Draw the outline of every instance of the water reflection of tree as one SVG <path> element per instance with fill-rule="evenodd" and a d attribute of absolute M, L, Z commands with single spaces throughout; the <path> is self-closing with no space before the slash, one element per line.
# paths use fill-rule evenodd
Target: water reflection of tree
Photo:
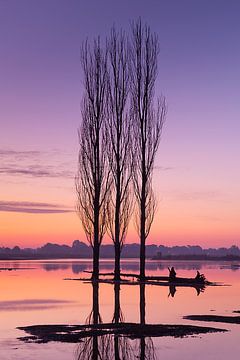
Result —
<path fill-rule="evenodd" d="M 110 359 L 121 360 L 128 360 L 135 359 L 135 358 L 132 345 L 130 339 L 125 336 L 113 335 L 114 351 Z M 124 321 L 124 319 L 120 304 L 120 283 L 115 283 L 114 288 L 114 310 L 113 323 L 118 324 Z"/>
<path fill-rule="evenodd" d="M 120 360 L 128 360 L 135 359 L 130 341 L 127 337 L 116 335 L 110 333 L 105 335 L 94 335 L 91 337 L 86 337 L 79 343 L 76 354 L 76 360 L 109 360 L 113 359 Z M 86 321 L 87 324 L 92 324 L 96 325 L 102 323 L 101 316 L 99 310 L 99 287 L 98 283 L 92 283 L 93 291 L 93 304 L 91 312 L 89 316 Z M 115 304 L 114 308 L 113 323 L 117 324 L 122 322 L 123 318 L 120 305 L 120 284 L 115 284 L 114 291 L 115 299 L 114 304 Z"/>
<path fill-rule="evenodd" d="M 91 360 L 104 359 L 109 360 L 108 354 L 110 349 L 109 348 L 110 343 L 109 339 L 109 335 L 98 336 L 97 334 L 91 337 L 87 337 L 82 339 L 78 346 L 76 353 L 76 360 Z M 102 323 L 102 321 L 99 309 L 99 286 L 98 282 L 92 282 L 93 295 L 92 298 L 92 309 L 87 319 L 86 320 L 86 324 L 91 324 L 96 325 Z"/>
<path fill-rule="evenodd" d="M 134 360 L 138 359 L 143 360 L 154 360 L 156 359 L 153 341 L 150 337 L 142 337 L 139 339 L 134 339 L 130 338 L 125 335 L 114 334 L 114 327 L 107 334 L 101 335 L 98 333 L 90 337 L 83 338 L 81 342 L 78 345 L 76 353 L 76 360 Z M 93 298 L 92 296 L 93 303 L 92 310 L 85 323 L 95 325 L 103 323 L 102 322 L 99 309 L 99 286 L 97 282 L 92 282 L 93 292 Z M 114 288 L 114 305 L 113 324 L 122 324 L 124 320 L 120 304 L 120 283 L 115 283 Z M 145 284 L 140 284 L 140 321 L 139 326 L 145 325 Z"/>
<path fill-rule="evenodd" d="M 153 341 L 151 337 L 141 337 L 140 340 L 139 349 L 139 353 L 138 358 L 141 360 L 155 360 L 156 358 L 154 346 Z M 146 311 L 145 290 L 145 284 L 141 282 L 140 287 L 140 323 L 141 325 L 145 325 L 146 321 L 145 319 L 146 315 Z"/>

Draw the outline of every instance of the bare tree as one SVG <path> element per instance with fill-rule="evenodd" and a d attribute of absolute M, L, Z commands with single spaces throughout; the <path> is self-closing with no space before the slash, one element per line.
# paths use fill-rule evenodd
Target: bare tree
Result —
<path fill-rule="evenodd" d="M 81 60 L 84 76 L 84 86 L 85 92 L 81 106 L 82 122 L 79 131 L 79 148 L 78 171 L 76 179 L 76 188 L 78 196 L 78 200 L 77 209 L 88 241 L 92 247 L 93 251 L 93 270 L 92 277 L 98 280 L 99 272 L 99 259 L 100 245 L 106 230 L 107 209 L 108 197 L 110 185 L 110 175 L 106 153 L 106 117 L 107 95 L 107 52 L 102 50 L 99 37 L 94 43 L 93 48 L 90 47 L 87 41 L 83 44 L 81 52 Z"/>
<path fill-rule="evenodd" d="M 131 187 L 132 169 L 131 147 L 132 145 L 131 120 L 129 113 L 128 99 L 129 89 L 129 61 L 127 45 L 125 36 L 123 32 L 118 32 L 113 28 L 107 43 L 109 58 L 108 75 L 108 122 L 109 154 L 111 166 L 112 181 L 111 198 L 108 209 L 108 225 L 110 235 L 114 243 L 115 253 L 115 280 L 120 280 L 120 256 L 126 235 L 131 213 L 132 205 Z"/>
<path fill-rule="evenodd" d="M 135 162 L 134 171 L 134 186 L 137 203 L 137 208 L 136 221 L 140 239 L 140 275 L 141 279 L 145 279 L 145 245 L 153 221 L 156 208 L 156 202 L 152 186 L 152 180 L 154 161 L 159 144 L 166 112 L 165 100 L 161 98 L 154 102 L 154 87 L 157 74 L 157 61 L 159 49 L 157 34 L 151 34 L 150 27 L 142 25 L 141 20 L 136 21 L 138 22 L 132 24 L 132 38 L 130 50 L 131 58 L 131 64 L 130 68 L 131 78 L 131 87 L 132 115 L 134 122 L 134 136 L 135 140 L 134 155 Z"/>

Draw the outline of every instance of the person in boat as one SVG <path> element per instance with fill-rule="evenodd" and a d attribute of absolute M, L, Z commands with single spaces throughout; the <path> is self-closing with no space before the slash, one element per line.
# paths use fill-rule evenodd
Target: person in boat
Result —
<path fill-rule="evenodd" d="M 199 271 L 198 270 L 195 278 L 197 280 L 199 280 L 201 277 L 201 275 Z"/>
<path fill-rule="evenodd" d="M 171 267 L 171 270 L 168 266 L 169 274 L 169 281 L 174 281 L 176 278 L 176 272 L 174 268 L 175 267 Z"/>
<path fill-rule="evenodd" d="M 198 270 L 195 278 L 195 280 L 198 282 L 204 283 L 206 280 L 205 276 L 203 275 L 205 274 L 200 274 L 200 273 Z"/>

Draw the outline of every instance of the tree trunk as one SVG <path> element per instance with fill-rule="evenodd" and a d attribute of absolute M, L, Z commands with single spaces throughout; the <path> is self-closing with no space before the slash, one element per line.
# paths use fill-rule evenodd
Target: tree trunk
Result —
<path fill-rule="evenodd" d="M 145 280 L 145 234 L 141 232 L 141 236 L 140 251 L 140 280 Z"/>
<path fill-rule="evenodd" d="M 119 240 L 117 243 L 116 241 L 114 245 L 115 247 L 115 261 L 114 278 L 116 280 L 120 280 L 120 262 L 121 250 Z"/>
<path fill-rule="evenodd" d="M 114 360 L 121 360 L 119 352 L 119 337 L 120 336 L 116 335 L 114 337 Z"/>
<path fill-rule="evenodd" d="M 95 244 L 95 246 L 93 248 L 93 266 L 92 279 L 94 280 L 98 280 L 99 278 L 99 252 L 100 246 L 99 244 Z"/>
<path fill-rule="evenodd" d="M 140 284 L 140 322 L 142 325 L 145 324 L 145 305 L 146 307 L 145 300 L 145 284 Z"/>
<path fill-rule="evenodd" d="M 120 319 L 120 283 L 116 283 L 114 286 L 114 294 L 115 298 L 114 305 L 114 323 L 117 324 L 119 323 Z M 119 336 L 114 336 L 114 356 L 115 354 L 114 360 L 122 360 L 120 359 L 119 348 Z"/>
<path fill-rule="evenodd" d="M 93 282 L 95 283 L 92 283 L 93 294 L 92 302 L 93 300 L 93 309 L 92 307 L 93 315 L 93 324 L 98 324 L 99 316 L 99 284 L 97 282 Z"/>
<path fill-rule="evenodd" d="M 92 338 L 93 343 L 93 347 L 91 360 L 96 360 L 100 357 L 98 357 L 99 352 L 98 347 L 98 336 L 93 336 L 93 340 Z"/>
<path fill-rule="evenodd" d="M 118 150 L 117 160 L 116 158 L 117 164 L 117 180 L 116 187 L 115 218 L 115 239 L 114 243 L 115 251 L 115 262 L 114 279 L 116 280 L 120 280 L 120 258 L 121 254 L 120 233 L 120 218 L 121 198 L 121 184 L 120 186 L 121 180 L 120 172 L 119 155 L 119 151 L 120 153 L 119 146 L 119 139 L 118 137 L 117 152 Z"/>
<path fill-rule="evenodd" d="M 114 323 L 119 323 L 120 319 L 120 283 L 115 283 L 114 288 L 114 317 L 113 319 Z"/>
<path fill-rule="evenodd" d="M 145 177 L 143 174 L 142 182 L 141 201 L 141 210 L 140 229 L 140 280 L 145 280 L 145 256 L 146 236 L 145 232 L 146 220 L 146 184 Z M 145 171 L 144 166 L 145 168 L 145 163 L 144 163 L 142 171 Z M 144 156 L 145 158 L 145 153 Z"/>
<path fill-rule="evenodd" d="M 92 283 L 93 293 L 93 310 L 92 308 L 93 314 L 93 324 L 98 324 L 99 322 L 99 284 L 97 283 Z M 90 360 L 94 360 L 98 359 L 98 352 L 99 354 L 98 345 L 98 336 L 93 336 L 92 342 L 93 340 L 92 355 L 92 359 Z"/>
<path fill-rule="evenodd" d="M 95 206 L 94 213 L 94 233 L 93 252 L 93 268 L 92 279 L 97 280 L 99 279 L 99 255 L 100 250 L 99 235 L 99 194 L 97 190 L 97 194 L 95 196 L 95 201 L 94 208 Z"/>
<path fill-rule="evenodd" d="M 140 324 L 143 325 L 145 324 L 145 284 L 140 284 Z M 146 349 L 145 337 L 142 337 L 140 340 L 140 357 L 139 355 L 140 360 L 144 360 L 146 359 L 145 355 Z"/>

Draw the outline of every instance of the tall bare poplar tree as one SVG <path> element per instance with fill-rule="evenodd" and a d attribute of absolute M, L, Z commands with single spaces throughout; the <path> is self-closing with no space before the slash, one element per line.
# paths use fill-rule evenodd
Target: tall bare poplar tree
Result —
<path fill-rule="evenodd" d="M 78 212 L 88 241 L 92 247 L 93 251 L 93 279 L 98 279 L 99 275 L 99 259 L 100 245 L 106 230 L 107 210 L 108 196 L 110 184 L 110 176 L 108 164 L 108 160 L 106 156 L 106 121 L 107 91 L 107 58 L 106 51 L 102 50 L 99 39 L 94 42 L 93 48 L 90 48 L 87 40 L 82 47 L 81 56 L 81 60 L 84 76 L 84 86 L 85 92 L 81 106 L 82 122 L 79 131 L 79 163 L 78 174 L 76 180 L 76 188 L 78 196 Z"/>
<path fill-rule="evenodd" d="M 145 245 L 153 220 L 156 207 L 156 202 L 152 186 L 152 180 L 154 161 L 159 144 L 163 125 L 166 113 L 165 99 L 159 99 L 154 102 L 154 87 L 157 74 L 157 61 L 159 49 L 157 34 L 152 34 L 148 26 L 142 26 L 141 19 L 132 25 L 131 58 L 131 88 L 132 114 L 134 122 L 134 136 L 135 140 L 134 155 L 135 162 L 134 171 L 134 185 L 137 202 L 137 212 L 136 220 L 140 238 L 140 275 L 141 279 L 145 279 Z"/>
<path fill-rule="evenodd" d="M 129 92 L 129 62 L 128 51 L 125 36 L 122 32 L 117 33 L 113 27 L 107 45 L 109 58 L 108 77 L 108 97 L 109 113 L 108 123 L 109 153 L 111 168 L 112 179 L 111 198 L 108 209 L 108 224 L 110 235 L 114 243 L 115 253 L 115 280 L 120 280 L 120 256 L 127 230 L 131 213 L 132 198 L 130 189 L 132 174 L 132 166 L 131 149 L 132 143 L 131 124 L 131 120 L 129 116 L 128 98 Z"/>

